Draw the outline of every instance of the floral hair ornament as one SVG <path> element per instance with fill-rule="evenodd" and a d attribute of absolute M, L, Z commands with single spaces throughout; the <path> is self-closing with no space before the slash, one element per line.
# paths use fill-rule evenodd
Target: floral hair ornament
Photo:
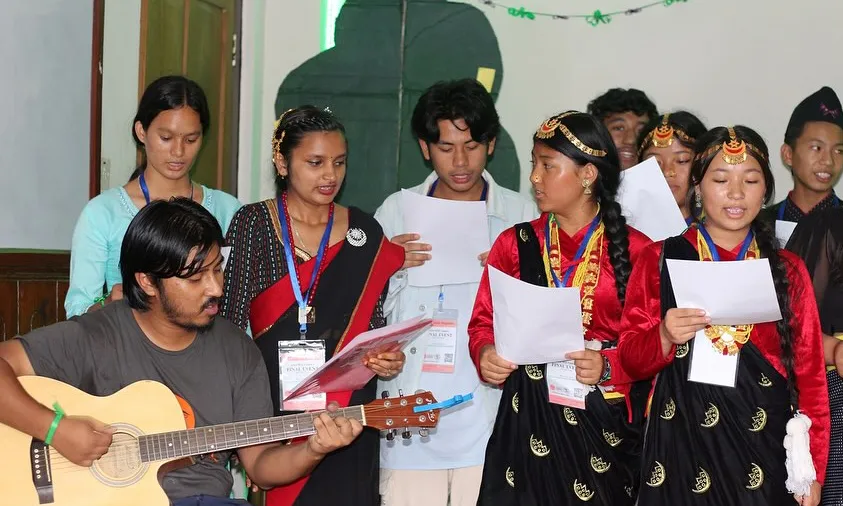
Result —
<path fill-rule="evenodd" d="M 285 131 L 283 129 L 278 137 L 278 129 L 283 119 L 287 114 L 294 109 L 288 109 L 283 112 L 279 118 L 275 121 L 274 126 L 273 134 L 272 147 L 273 157 L 280 153 L 280 146 L 283 141 L 285 135 Z"/>
<path fill-rule="evenodd" d="M 555 135 L 555 131 L 558 130 L 576 147 L 581 151 L 586 154 L 597 157 L 603 157 L 607 155 L 606 151 L 592 148 L 586 145 L 575 136 L 561 120 L 566 117 L 577 114 L 577 111 L 569 111 L 560 115 L 548 119 L 540 125 L 535 134 L 538 139 L 547 139 L 551 138 Z"/>
<path fill-rule="evenodd" d="M 681 130 L 673 127 L 669 122 L 669 118 L 670 114 L 666 114 L 662 116 L 661 124 L 647 134 L 639 147 L 639 157 L 650 144 L 655 147 L 660 148 L 666 148 L 673 144 L 674 138 L 678 138 L 688 143 L 694 143 L 695 139 L 691 137 Z"/>

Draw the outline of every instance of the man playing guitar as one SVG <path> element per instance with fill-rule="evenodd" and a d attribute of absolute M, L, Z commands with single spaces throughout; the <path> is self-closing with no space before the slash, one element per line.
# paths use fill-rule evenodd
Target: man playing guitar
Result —
<path fill-rule="evenodd" d="M 52 457 L 52 466 L 57 469 L 65 459 L 78 466 L 92 467 L 110 448 L 117 427 L 83 416 L 87 413 L 64 413 L 58 402 L 52 410 L 35 400 L 17 378 L 34 375 L 52 378 L 96 396 L 109 396 L 136 382 L 150 379 L 165 384 L 178 398 L 188 429 L 271 417 L 272 411 L 268 375 L 260 353 L 249 337 L 236 326 L 216 316 L 223 283 L 221 246 L 224 240 L 218 222 L 199 204 L 180 198 L 153 202 L 140 210 L 131 223 L 123 241 L 120 262 L 125 300 L 114 302 L 97 311 L 36 330 L 0 346 L 0 422 L 50 446 L 61 455 Z M 238 456 L 252 481 L 265 489 L 290 483 L 311 472 L 326 454 L 350 444 L 363 430 L 359 420 L 323 413 L 313 419 L 314 434 L 302 445 L 259 444 L 238 449 Z M 227 498 L 232 486 L 232 478 L 225 466 L 231 451 L 212 451 L 162 475 L 161 483 L 169 501 L 177 506 L 242 504 Z M 135 410 L 155 410 L 153 405 L 124 405 L 126 418 Z M 64 503 L 56 490 L 55 503 Z"/>

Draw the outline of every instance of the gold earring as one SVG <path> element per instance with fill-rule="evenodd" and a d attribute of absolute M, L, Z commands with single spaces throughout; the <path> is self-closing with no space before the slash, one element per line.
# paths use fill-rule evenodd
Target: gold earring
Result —
<path fill-rule="evenodd" d="M 583 179 L 582 182 L 582 186 L 584 189 L 584 194 L 587 195 L 591 195 L 592 191 L 590 187 L 591 183 L 592 182 L 588 179 Z"/>

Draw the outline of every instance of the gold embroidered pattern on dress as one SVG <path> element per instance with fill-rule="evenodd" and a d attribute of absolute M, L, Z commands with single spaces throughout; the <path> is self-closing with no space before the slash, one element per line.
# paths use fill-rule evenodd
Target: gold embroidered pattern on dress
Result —
<path fill-rule="evenodd" d="M 592 469 L 596 472 L 601 474 L 606 472 L 611 468 L 611 463 L 607 463 L 600 457 L 591 454 L 590 462 Z"/>
<path fill-rule="evenodd" d="M 563 416 L 566 422 L 571 425 L 574 426 L 578 425 L 578 421 L 576 415 L 572 409 L 568 407 L 563 407 Z"/>
<path fill-rule="evenodd" d="M 752 418 L 752 425 L 749 431 L 755 432 L 759 432 L 763 430 L 766 425 L 767 421 L 767 414 L 765 410 L 759 407 L 756 413 Z"/>
<path fill-rule="evenodd" d="M 748 475 L 749 479 L 748 485 L 744 487 L 750 490 L 756 490 L 760 488 L 763 484 L 764 480 L 764 473 L 761 467 L 754 463 L 751 463 L 751 470 Z"/>
<path fill-rule="evenodd" d="M 676 410 L 676 406 L 674 400 L 670 397 L 667 403 L 666 403 L 663 411 L 660 417 L 665 420 L 671 420 L 675 416 Z"/>
<path fill-rule="evenodd" d="M 550 454 L 550 449 L 545 445 L 541 439 L 538 439 L 531 435 L 529 445 L 530 443 L 530 448 L 533 454 L 538 457 L 544 457 Z"/>
<path fill-rule="evenodd" d="M 714 404 L 710 403 L 709 404 L 710 407 L 706 410 L 705 415 L 704 421 L 700 425 L 705 428 L 713 428 L 719 421 L 720 416 L 718 408 Z"/>
<path fill-rule="evenodd" d="M 537 381 L 543 379 L 543 373 L 540 367 L 536 365 L 525 365 L 525 371 L 528 377 L 533 380 Z"/>
<path fill-rule="evenodd" d="M 583 483 L 579 483 L 578 480 L 574 480 L 573 487 L 574 492 L 577 498 L 584 502 L 586 502 L 592 499 L 595 493 L 589 489 L 587 485 Z"/>
<path fill-rule="evenodd" d="M 655 488 L 661 486 L 665 482 L 666 478 L 666 470 L 662 464 L 658 461 L 654 461 L 654 465 L 651 474 L 650 478 L 647 480 L 646 484 L 651 487 Z"/>
<path fill-rule="evenodd" d="M 694 484 L 692 491 L 697 494 L 702 494 L 706 492 L 710 489 L 711 483 L 711 479 L 709 475 L 706 470 L 699 466 L 699 473 L 695 479 Z"/>

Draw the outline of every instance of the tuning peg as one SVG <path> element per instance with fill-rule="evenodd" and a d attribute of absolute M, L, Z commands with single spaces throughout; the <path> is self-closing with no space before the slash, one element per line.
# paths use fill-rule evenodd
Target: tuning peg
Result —
<path fill-rule="evenodd" d="M 384 399 L 388 398 L 389 396 L 389 392 L 386 390 L 384 390 L 381 394 L 381 398 Z"/>
<path fill-rule="evenodd" d="M 401 397 L 404 395 L 402 389 L 399 389 L 398 392 L 398 396 Z"/>
<path fill-rule="evenodd" d="M 423 438 L 425 438 L 429 437 L 429 430 L 426 428 L 420 428 L 419 431 L 419 436 Z"/>
<path fill-rule="evenodd" d="M 386 439 L 389 441 L 393 441 L 395 438 L 396 430 L 394 429 L 392 429 L 386 432 Z"/>
<path fill-rule="evenodd" d="M 412 439 L 411 438 L 412 434 L 408 428 L 405 428 L 402 432 L 402 438 L 406 440 Z"/>

